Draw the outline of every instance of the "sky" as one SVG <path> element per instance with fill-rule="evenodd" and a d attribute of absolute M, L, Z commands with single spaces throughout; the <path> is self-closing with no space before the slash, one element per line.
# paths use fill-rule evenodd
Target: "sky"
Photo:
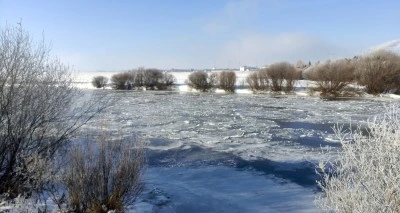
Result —
<path fill-rule="evenodd" d="M 252 66 L 261 66 L 282 61 L 294 62 L 301 60 L 307 63 L 358 55 L 377 45 L 400 38 L 400 1 L 395 0 L 217 0 L 103 0 L 0 0 L 0 26 L 15 25 L 22 21 L 22 25 L 37 41 L 44 37 L 46 42 L 51 44 L 52 54 L 77 71 L 117 71 L 142 67 L 168 69 L 238 68 L 243 65 Z"/>

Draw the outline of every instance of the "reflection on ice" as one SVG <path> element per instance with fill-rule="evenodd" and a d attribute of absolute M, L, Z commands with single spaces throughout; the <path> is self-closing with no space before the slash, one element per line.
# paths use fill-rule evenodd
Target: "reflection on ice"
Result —
<path fill-rule="evenodd" d="M 232 168 L 217 166 L 206 166 L 208 167 L 188 168 L 177 167 L 167 168 L 149 168 L 146 177 L 146 188 L 139 201 L 132 209 L 138 212 L 162 212 L 166 213 L 207 212 L 219 212 L 223 213 L 242 212 L 284 212 L 288 213 L 293 212 L 319 212 L 312 204 L 314 193 L 311 189 L 304 188 L 292 183 L 284 183 L 282 179 L 276 178 L 266 178 L 249 171 L 238 171 Z"/>
<path fill-rule="evenodd" d="M 148 150 L 148 165 L 151 167 L 175 167 L 196 168 L 204 166 L 223 166 L 235 168 L 242 170 L 246 170 L 258 172 L 260 174 L 269 175 L 287 180 L 306 187 L 315 186 L 315 182 L 318 178 L 315 172 L 315 169 L 313 164 L 307 161 L 286 162 L 269 160 L 269 159 L 246 160 L 229 153 L 217 152 L 210 149 L 204 148 L 197 146 L 183 146 L 166 151 L 156 150 Z"/>

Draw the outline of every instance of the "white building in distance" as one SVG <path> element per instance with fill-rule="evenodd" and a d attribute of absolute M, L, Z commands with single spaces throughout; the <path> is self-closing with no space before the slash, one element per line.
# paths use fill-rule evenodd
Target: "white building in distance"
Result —
<path fill-rule="evenodd" d="M 239 71 L 255 71 L 259 69 L 256 67 L 244 66 L 240 66 Z"/>

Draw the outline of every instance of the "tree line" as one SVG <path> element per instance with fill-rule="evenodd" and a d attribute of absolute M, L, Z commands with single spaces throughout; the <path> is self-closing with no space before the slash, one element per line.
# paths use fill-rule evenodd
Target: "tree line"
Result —
<path fill-rule="evenodd" d="M 396 53 L 390 51 L 380 50 L 365 55 L 349 59 L 329 60 L 325 62 L 298 68 L 288 62 L 282 62 L 274 63 L 257 71 L 249 73 L 245 81 L 250 90 L 257 92 L 268 91 L 278 93 L 282 92 L 286 93 L 290 93 L 294 91 L 296 82 L 301 79 L 315 82 L 307 89 L 312 93 L 317 92 L 323 97 L 329 97 L 333 98 L 360 95 L 364 92 L 375 95 L 386 93 L 400 94 L 400 56 Z M 140 89 L 161 90 L 169 89 L 175 83 L 176 79 L 171 74 L 165 73 L 157 69 L 148 69 L 140 68 L 136 70 L 123 72 L 116 74 L 111 77 L 111 85 L 113 89 L 122 90 Z M 231 71 L 213 72 L 197 71 L 190 74 L 185 82 L 191 88 L 204 92 L 210 91 L 216 89 L 220 89 L 230 92 L 234 92 L 237 87 L 237 77 L 235 72 Z M 103 76 L 95 76 L 92 81 L 93 86 L 97 88 L 103 88 L 107 85 L 108 79 Z"/>

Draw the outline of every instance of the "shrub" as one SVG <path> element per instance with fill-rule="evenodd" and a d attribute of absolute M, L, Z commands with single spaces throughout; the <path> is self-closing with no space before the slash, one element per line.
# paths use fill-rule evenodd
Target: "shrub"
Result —
<path fill-rule="evenodd" d="M 111 77 L 111 83 L 113 88 L 119 90 L 130 90 L 134 88 L 135 84 L 134 85 L 135 79 L 135 77 L 133 72 L 131 70 L 130 72 L 126 72 L 115 74 Z"/>
<path fill-rule="evenodd" d="M 236 78 L 237 80 L 235 72 L 231 71 L 224 71 L 218 74 L 218 84 L 219 88 L 229 92 L 234 92 L 235 90 Z"/>
<path fill-rule="evenodd" d="M 322 179 L 319 184 L 325 195 L 317 198 L 317 204 L 324 212 L 400 212 L 400 201 L 399 203 L 400 191 L 399 179 L 400 173 L 400 166 L 399 162 L 400 156 L 399 148 L 400 144 L 400 125 L 399 108 L 395 105 L 382 116 L 368 122 L 368 135 L 366 136 L 360 130 L 346 134 L 340 130 L 336 130 L 342 146 L 342 151 L 338 152 L 338 159 L 327 161 L 321 161 L 319 165 L 319 170 L 321 171 Z"/>
<path fill-rule="evenodd" d="M 285 62 L 279 62 L 281 63 L 277 63 L 270 65 L 267 69 L 266 67 L 266 72 L 268 76 L 271 80 L 271 91 L 276 92 L 284 91 L 286 92 L 290 92 L 294 90 L 294 82 L 300 78 L 299 73 L 292 64 Z"/>
<path fill-rule="evenodd" d="M 144 82 L 144 86 L 148 89 L 154 90 L 156 87 L 162 84 L 162 81 L 164 77 L 163 72 L 157 69 L 146 69 L 144 72 L 143 78 Z"/>
<path fill-rule="evenodd" d="M 246 81 L 252 91 L 264 91 L 268 89 L 269 87 L 269 81 L 266 73 L 265 70 L 259 70 L 256 72 L 254 72 L 248 75 L 246 79 Z"/>
<path fill-rule="evenodd" d="M 108 79 L 107 77 L 103 76 L 97 76 L 93 77 L 92 81 L 92 85 L 96 88 L 103 88 L 107 85 Z"/>
<path fill-rule="evenodd" d="M 148 89 L 155 90 L 153 89 L 163 90 L 167 89 L 174 84 L 175 80 L 175 78 L 172 74 L 164 73 L 160 70 L 156 69 L 147 69 L 143 71 L 139 71 L 143 77 L 143 86 L 145 86 L 147 90 Z"/>
<path fill-rule="evenodd" d="M 188 78 L 188 84 L 190 87 L 204 92 L 209 90 L 214 86 L 213 83 L 213 82 L 206 72 L 202 71 L 198 71 L 191 73 Z"/>
<path fill-rule="evenodd" d="M 176 80 L 174 76 L 172 74 L 164 73 L 162 78 L 158 83 L 157 88 L 160 90 L 165 90 L 172 86 L 175 82 Z"/>
<path fill-rule="evenodd" d="M 161 71 L 157 69 L 149 69 L 139 68 L 139 69 L 121 73 L 116 74 L 112 76 L 111 81 L 114 89 L 125 90 L 130 90 L 136 88 L 144 87 L 146 89 L 156 90 L 154 89 L 162 90 L 167 89 L 174 84 L 175 78 L 170 74 L 166 74 Z"/>
<path fill-rule="evenodd" d="M 376 95 L 382 93 L 389 92 L 392 90 L 398 91 L 400 88 L 400 56 L 395 53 L 388 51 L 379 51 L 370 54 L 359 59 L 356 67 L 357 75 L 357 79 L 359 84 L 365 86 L 366 92 L 372 94 Z"/>
<path fill-rule="evenodd" d="M 145 70 L 144 68 L 140 68 L 137 70 L 133 71 L 134 79 L 134 85 L 137 87 L 141 87 L 145 86 L 145 79 L 144 81 L 145 75 Z"/>
<path fill-rule="evenodd" d="M 215 72 L 211 73 L 208 78 L 210 79 L 208 80 L 212 88 L 217 88 L 219 84 L 219 73 Z"/>
<path fill-rule="evenodd" d="M 316 81 L 317 87 L 315 88 L 311 88 L 311 90 L 316 91 L 320 91 L 322 96 L 334 96 L 332 97 L 344 96 L 346 92 L 345 90 L 348 85 L 354 81 L 355 75 L 355 65 L 351 60 L 343 59 L 344 60 L 339 60 L 331 62 L 332 61 L 328 61 L 322 64 L 319 64 L 307 71 L 306 76 L 308 80 Z"/>
<path fill-rule="evenodd" d="M 50 57 L 50 50 L 43 42 L 33 43 L 28 33 L 20 26 L 15 27 L 7 26 L 0 29 L 0 165 L 0 194 L 7 194 L 9 198 L 32 195 L 36 191 L 40 191 L 46 181 L 48 167 L 59 151 L 68 144 L 71 134 L 91 118 L 98 111 L 87 101 L 83 101 L 83 105 L 77 104 L 73 101 L 82 94 L 72 85 L 72 79 L 68 67 L 64 65 L 58 60 Z"/>
<path fill-rule="evenodd" d="M 70 210 L 83 213 L 88 212 L 107 212 L 111 210 L 119 212 L 123 212 L 125 207 L 133 203 L 142 189 L 141 176 L 144 164 L 144 153 L 142 145 L 139 141 L 123 140 L 109 141 L 103 134 L 98 143 L 90 140 L 82 145 L 77 145 L 70 151 L 70 162 L 62 178 L 68 193 Z"/>

